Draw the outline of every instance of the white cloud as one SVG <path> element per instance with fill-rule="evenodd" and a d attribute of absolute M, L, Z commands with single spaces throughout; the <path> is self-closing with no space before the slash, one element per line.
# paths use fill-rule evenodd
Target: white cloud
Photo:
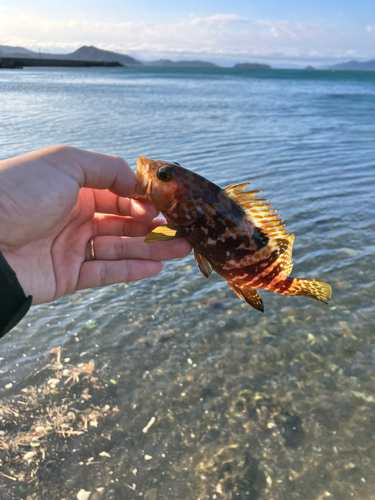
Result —
<path fill-rule="evenodd" d="M 177 57 L 196 55 L 200 57 L 222 57 L 247 59 L 256 58 L 290 59 L 344 57 L 350 52 L 360 57 L 369 57 L 371 44 L 359 36 L 351 36 L 337 25 L 330 25 L 325 22 L 294 22 L 286 20 L 258 20 L 241 17 L 236 14 L 217 14 L 207 17 L 191 16 L 175 23 L 150 23 L 126 21 L 116 23 L 80 21 L 73 19 L 66 21 L 50 18 L 44 18 L 26 13 L 17 17 L 3 9 L 0 18 L 0 44 L 20 45 L 35 49 L 41 48 L 53 51 L 70 51 L 84 44 L 135 55 L 144 58 L 157 58 L 162 56 Z M 367 26 L 367 34 L 375 30 L 375 26 Z"/>
<path fill-rule="evenodd" d="M 235 14 L 217 14 L 204 18 L 193 18 L 192 21 L 193 24 L 206 24 L 231 23 L 248 23 L 252 21 L 250 19 L 241 17 Z"/>

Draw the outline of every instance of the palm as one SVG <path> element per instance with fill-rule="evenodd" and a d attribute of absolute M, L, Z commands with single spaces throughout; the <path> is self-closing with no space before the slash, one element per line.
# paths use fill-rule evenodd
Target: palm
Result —
<path fill-rule="evenodd" d="M 48 231 L 30 241 L 26 241 L 29 237 L 26 231 L 23 231 L 25 241 L 17 241 L 19 247 L 5 255 L 11 263 L 13 268 L 29 270 L 30 289 L 44 290 L 37 302 L 49 302 L 65 294 L 73 292 L 77 287 L 81 267 L 85 261 L 87 244 L 93 233 L 95 206 L 94 189 L 82 189 L 79 193 L 77 202 L 65 217 L 60 222 L 51 213 L 46 229 Z M 27 225 L 33 227 L 34 214 L 30 214 L 30 218 Z"/>
<path fill-rule="evenodd" d="M 30 262 L 34 271 L 35 286 L 44 288 L 46 292 L 43 302 L 53 300 L 61 296 L 72 292 L 77 289 L 81 269 L 87 258 L 87 249 L 88 241 L 94 234 L 95 197 L 92 189 L 82 189 L 79 194 L 77 203 L 65 218 L 52 228 L 47 237 L 36 241 L 34 249 L 35 257 L 29 257 L 34 261 L 34 265 Z"/>
<path fill-rule="evenodd" d="M 51 260 L 54 271 L 50 278 L 51 282 L 55 281 L 56 298 L 76 290 L 81 269 L 87 257 L 87 247 L 89 239 L 95 234 L 95 217 L 95 197 L 92 189 L 82 189 L 79 194 L 77 203 L 65 220 L 61 221 L 62 228 L 57 227 L 56 235 L 56 239 L 51 241 Z"/>

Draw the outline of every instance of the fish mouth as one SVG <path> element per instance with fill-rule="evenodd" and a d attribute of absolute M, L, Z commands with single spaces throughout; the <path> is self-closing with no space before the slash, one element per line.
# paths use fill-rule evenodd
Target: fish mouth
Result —
<path fill-rule="evenodd" d="M 152 179 L 148 176 L 150 168 L 150 160 L 144 157 L 145 156 L 140 156 L 137 161 L 137 169 L 136 174 L 138 181 L 135 190 L 136 195 L 135 196 L 136 199 L 148 199 L 151 192 Z"/>

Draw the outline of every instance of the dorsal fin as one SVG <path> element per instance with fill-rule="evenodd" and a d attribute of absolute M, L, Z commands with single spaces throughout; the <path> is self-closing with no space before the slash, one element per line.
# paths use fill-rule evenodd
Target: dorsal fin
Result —
<path fill-rule="evenodd" d="M 250 182 L 240 184 L 236 185 L 232 185 L 224 189 L 226 193 L 231 199 L 235 198 L 237 199 L 238 197 L 242 195 L 246 195 L 246 199 L 253 199 L 256 193 L 261 193 L 261 191 L 250 191 L 246 192 L 245 190 L 246 186 L 250 185 Z"/>
<path fill-rule="evenodd" d="M 245 215 L 247 219 L 251 221 L 253 225 L 261 230 L 263 234 L 270 238 L 275 239 L 288 237 L 285 230 L 285 226 L 282 224 L 283 220 L 279 219 L 279 216 L 275 210 L 268 210 L 273 206 L 270 204 L 262 204 L 269 201 L 266 199 L 255 199 L 254 196 L 262 191 L 252 191 L 246 192 L 245 187 L 250 183 L 244 183 L 242 184 L 230 186 L 224 190 L 227 195 L 242 211 Z"/>

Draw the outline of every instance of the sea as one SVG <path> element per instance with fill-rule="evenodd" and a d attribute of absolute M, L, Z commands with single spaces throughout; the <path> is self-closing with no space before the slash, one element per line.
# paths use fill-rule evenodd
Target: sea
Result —
<path fill-rule="evenodd" d="M 7 499 L 174 500 L 329 500 L 375 500 L 375 73 L 291 70 L 247 70 L 243 69 L 127 67 L 123 68 L 30 68 L 0 71 L 0 160 L 60 143 L 122 157 L 135 169 L 137 156 L 175 161 L 223 187 L 250 181 L 252 190 L 261 190 L 283 219 L 289 234 L 295 234 L 292 277 L 316 278 L 332 285 L 332 299 L 328 305 L 303 297 L 289 297 L 261 291 L 266 311 L 262 314 L 241 301 L 215 272 L 207 280 L 198 269 L 192 256 L 166 263 L 161 274 L 146 280 L 77 292 L 52 303 L 33 307 L 20 324 L 0 341 L 0 498 Z"/>

